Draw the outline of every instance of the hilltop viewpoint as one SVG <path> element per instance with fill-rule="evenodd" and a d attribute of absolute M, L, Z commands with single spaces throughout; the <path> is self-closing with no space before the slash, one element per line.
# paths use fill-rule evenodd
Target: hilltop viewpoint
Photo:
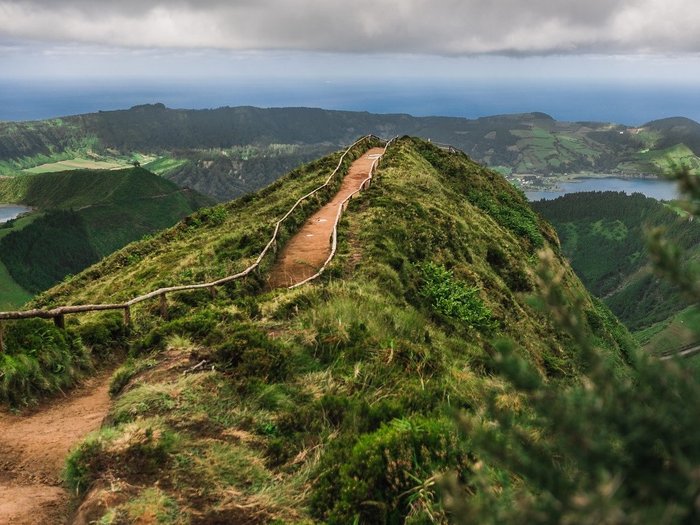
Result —
<path fill-rule="evenodd" d="M 607 517 L 624 515 L 636 523 L 629 501 L 642 501 L 621 477 L 635 465 L 675 465 L 660 452 L 616 436 L 633 394 L 614 385 L 638 385 L 638 347 L 626 329 L 602 302 L 590 296 L 565 259 L 554 229 L 528 205 L 522 193 L 495 172 L 471 161 L 464 153 L 405 136 L 390 143 L 375 170 L 371 185 L 350 200 L 338 226 L 336 253 L 321 276 L 296 288 L 281 286 L 270 277 L 287 244 L 338 191 L 344 176 L 363 154 L 386 143 L 371 137 L 352 146 L 327 186 L 299 204 L 280 227 L 278 239 L 254 272 L 213 289 L 167 293 L 167 298 L 134 304 L 127 319 L 121 311 L 66 315 L 65 330 L 41 319 L 6 322 L 0 397 L 6 405 L 21 408 L 65 391 L 83 378 L 95 376 L 104 389 L 105 408 L 92 433 L 72 444 L 59 477 L 70 492 L 57 499 L 75 524 L 166 523 L 170 524 L 261 523 L 445 523 L 449 521 L 507 523 L 577 522 L 578 511 L 593 517 L 598 487 Z M 278 222 L 299 198 L 325 183 L 342 156 L 339 152 L 301 166 L 259 192 L 191 214 L 172 227 L 127 246 L 36 297 L 30 307 L 46 310 L 67 305 L 119 303 L 163 287 L 215 281 L 249 268 L 268 243 Z M 667 487 L 638 507 L 656 518 L 672 490 Z M 619 394 L 621 412 L 592 428 L 614 405 L 598 386 Z M 693 503 L 678 496 L 672 520 L 692 517 Z M 563 450 L 560 440 L 573 436 L 577 444 Z M 605 494 L 607 474 L 617 485 Z M 548 424 L 553 413 L 568 423 Z M 527 456 L 519 455 L 526 443 L 533 447 Z M 646 449 L 649 462 L 633 454 Z M 491 454 L 494 446 L 508 458 Z"/>

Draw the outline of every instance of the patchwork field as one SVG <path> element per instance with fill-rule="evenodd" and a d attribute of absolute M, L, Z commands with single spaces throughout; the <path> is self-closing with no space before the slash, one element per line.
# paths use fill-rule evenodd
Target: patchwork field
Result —
<path fill-rule="evenodd" d="M 115 169 L 127 167 L 136 159 L 143 167 L 183 187 L 191 188 L 223 202 L 262 188 L 297 166 L 334 151 L 337 147 L 355 141 L 358 130 L 384 137 L 408 135 L 429 138 L 436 143 L 449 144 L 467 153 L 471 158 L 500 172 L 518 185 L 527 176 L 528 189 L 546 191 L 564 178 L 574 175 L 604 174 L 608 176 L 649 177 L 660 175 L 671 165 L 681 163 L 700 172 L 700 124 L 685 118 L 662 119 L 636 127 L 604 122 L 563 122 L 539 112 L 468 119 L 449 117 L 413 117 L 408 115 L 337 111 L 308 108 L 283 108 L 225 107 L 209 110 L 188 110 L 170 109 L 161 104 L 135 106 L 127 110 L 107 111 L 44 121 L 0 123 L 0 176 L 61 171 L 68 169 Z"/>
<path fill-rule="evenodd" d="M 679 349 L 690 345 L 697 342 L 697 334 L 691 327 L 697 327 L 700 322 L 700 310 L 693 307 L 689 307 L 663 323 L 658 323 L 645 330 L 635 333 L 635 337 L 646 350 L 654 354 L 661 354 Z"/>
<path fill-rule="evenodd" d="M 56 172 L 78 169 L 105 169 L 109 170 L 118 169 L 122 169 L 128 166 L 127 162 L 115 160 L 97 160 L 81 158 L 66 160 L 50 163 L 43 164 L 22 170 L 23 172 L 32 174 Z"/>

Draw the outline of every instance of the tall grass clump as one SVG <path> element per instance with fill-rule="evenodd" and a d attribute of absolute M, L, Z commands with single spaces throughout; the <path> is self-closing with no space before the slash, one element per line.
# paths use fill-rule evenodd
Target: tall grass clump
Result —
<path fill-rule="evenodd" d="M 54 393 L 70 386 L 85 373 L 93 369 L 90 355 L 79 337 L 71 332 L 60 330 L 51 323 L 37 319 L 9 323 L 5 336 L 6 351 L 0 355 L 0 402 L 15 407 L 25 406 L 36 402 L 40 397 Z"/>
<path fill-rule="evenodd" d="M 108 472 L 116 475 L 132 474 L 145 481 L 152 479 L 167 464 L 168 454 L 176 448 L 179 439 L 176 433 L 162 429 L 162 425 L 157 421 L 145 420 L 140 422 L 124 425 L 118 429 L 106 428 L 90 436 L 74 450 L 67 459 L 64 476 L 69 487 L 77 493 L 86 491 L 95 479 Z"/>

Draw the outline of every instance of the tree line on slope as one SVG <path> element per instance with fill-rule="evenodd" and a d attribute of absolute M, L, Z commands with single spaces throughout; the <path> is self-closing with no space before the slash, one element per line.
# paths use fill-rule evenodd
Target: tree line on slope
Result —
<path fill-rule="evenodd" d="M 630 329 L 638 330 L 668 318 L 689 305 L 677 288 L 667 281 L 660 279 L 652 272 L 647 255 L 647 229 L 654 227 L 664 228 L 666 236 L 693 258 L 700 251 L 700 225 L 689 217 L 680 215 L 670 207 L 638 193 L 629 195 L 619 192 L 583 192 L 569 194 L 553 200 L 535 202 L 531 205 L 554 225 L 561 241 L 563 251 L 588 289 L 603 300 Z"/>

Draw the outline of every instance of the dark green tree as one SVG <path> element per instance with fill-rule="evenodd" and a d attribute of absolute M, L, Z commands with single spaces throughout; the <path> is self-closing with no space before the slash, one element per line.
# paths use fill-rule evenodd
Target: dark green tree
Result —
<path fill-rule="evenodd" d="M 627 357 L 628 365 L 622 368 L 612 356 L 594 345 L 583 328 L 585 318 L 581 306 L 566 299 L 559 284 L 561 276 L 551 273 L 552 252 L 543 250 L 537 278 L 540 301 L 558 326 L 567 331 L 586 368 L 584 374 L 574 384 L 548 381 L 508 342 L 499 343 L 491 365 L 506 381 L 504 388 L 521 400 L 522 410 L 503 409 L 497 400 L 503 389 L 494 390 L 482 413 L 463 415 L 460 421 L 479 459 L 469 488 L 454 479 L 447 479 L 445 502 L 455 523 L 502 523 L 647 524 L 700 523 L 700 385 L 690 366 L 680 359 L 663 362 L 636 350 Z M 650 232 L 649 250 L 658 271 L 680 286 L 694 303 L 700 302 L 699 270 L 685 262 L 681 250 L 664 240 L 662 230 Z M 700 179 L 682 168 L 674 173 L 688 199 L 686 209 L 696 217 L 700 212 Z"/>

